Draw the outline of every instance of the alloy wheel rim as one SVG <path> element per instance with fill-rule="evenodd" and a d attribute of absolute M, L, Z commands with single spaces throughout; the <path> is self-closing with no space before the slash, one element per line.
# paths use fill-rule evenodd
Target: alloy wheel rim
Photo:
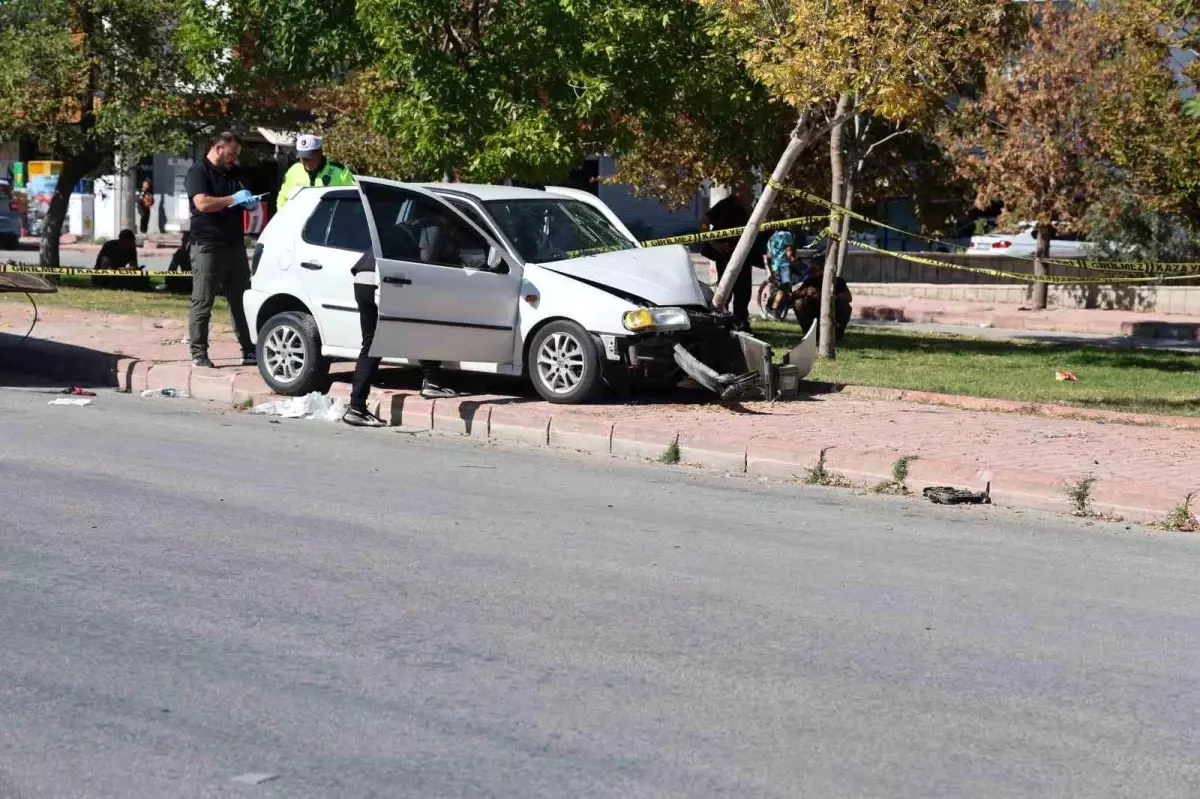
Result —
<path fill-rule="evenodd" d="M 542 382 L 553 394 L 560 395 L 569 393 L 577 387 L 583 380 L 586 364 L 583 347 L 575 337 L 567 333 L 557 332 L 547 337 L 539 349 L 537 356 L 537 369 Z"/>
<path fill-rule="evenodd" d="M 295 382 L 303 371 L 306 358 L 306 353 L 303 338 L 298 330 L 288 324 L 273 329 L 268 336 L 263 351 L 267 371 L 273 378 L 282 383 Z"/>

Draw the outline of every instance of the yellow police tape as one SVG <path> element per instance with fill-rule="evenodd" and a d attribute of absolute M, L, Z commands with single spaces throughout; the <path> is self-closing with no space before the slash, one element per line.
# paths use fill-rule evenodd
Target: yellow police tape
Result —
<path fill-rule="evenodd" d="M 1046 258 L 1041 261 L 1046 264 L 1100 272 L 1135 273 L 1156 273 L 1145 277 L 1171 276 L 1179 280 L 1186 276 L 1200 277 L 1200 262 L 1145 262 L 1123 261 L 1099 261 L 1091 258 L 1077 259 Z M 882 228 L 944 247 L 959 253 L 969 252 L 969 248 L 901 229 L 873 219 L 803 190 L 787 187 L 769 178 L 768 185 L 780 192 L 799 197 L 837 213 L 848 216 L 866 224 Z M 1033 256 L 1005 256 L 1024 261 L 1035 261 Z M 1090 282 L 1113 282 L 1111 279 Z M 1089 282 L 1087 278 L 1078 282 Z"/>
<path fill-rule="evenodd" d="M 1041 283 L 1071 285 L 1146 283 L 1155 283 L 1174 280 L 1197 279 L 1200 275 L 1191 274 L 1183 275 L 1163 275 L 1136 277 L 1098 277 L 1036 276 L 1029 273 L 1015 272 L 956 264 L 901 252 L 894 252 L 856 241 L 855 246 L 875 253 L 926 266 L 1003 278 L 1029 283 Z M 835 234 L 830 234 L 833 239 L 841 238 Z"/>
<path fill-rule="evenodd" d="M 41 275 L 76 277 L 191 277 L 192 271 L 158 272 L 146 272 L 139 269 L 97 269 L 82 267 L 49 267 L 13 264 L 0 264 L 0 273 L 17 273 Z"/>
<path fill-rule="evenodd" d="M 733 228 L 687 234 L 666 238 L 647 240 L 640 243 L 645 248 L 679 245 L 687 245 L 723 239 L 740 237 L 746 228 L 745 226 Z M 826 220 L 825 215 L 813 215 L 768 222 L 760 226 L 759 232 L 765 232 L 788 228 Z M 592 248 L 567 252 L 568 257 L 579 257 L 629 249 L 619 245 L 611 247 Z"/>

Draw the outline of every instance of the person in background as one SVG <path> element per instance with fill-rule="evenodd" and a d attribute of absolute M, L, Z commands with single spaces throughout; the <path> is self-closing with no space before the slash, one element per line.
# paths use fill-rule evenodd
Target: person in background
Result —
<path fill-rule="evenodd" d="M 749 332 L 750 328 L 749 315 L 749 306 L 753 289 L 753 266 L 762 262 L 763 253 L 757 241 L 736 280 L 732 294 L 731 308 L 736 330 Z M 704 231 L 742 228 L 748 224 L 750 215 L 745 201 L 735 193 L 713 205 L 701 219 L 700 229 Z M 723 276 L 739 240 L 737 236 L 704 243 L 700 253 L 715 263 L 719 278 Z"/>
<path fill-rule="evenodd" d="M 133 230 L 124 229 L 119 234 L 117 239 L 107 241 L 102 245 L 94 265 L 96 269 L 139 269 L 136 238 Z"/>
<path fill-rule="evenodd" d="M 222 132 L 213 139 L 206 157 L 192 165 L 184 179 L 191 206 L 189 255 L 193 271 L 193 286 L 189 316 L 189 338 L 193 366 L 213 368 L 208 352 L 210 318 L 217 291 L 222 288 L 229 303 L 232 320 L 243 355 L 242 365 L 255 365 L 257 360 L 243 306 L 243 296 L 251 282 L 244 237 L 243 210 L 257 207 L 258 199 L 244 186 L 238 164 L 241 148 L 241 140 L 232 132 Z"/>
<path fill-rule="evenodd" d="M 328 160 L 322 150 L 322 139 L 314 134 L 302 134 L 297 138 L 296 153 L 298 160 L 287 172 L 277 197 L 276 206 L 277 210 L 281 210 L 296 189 L 304 187 L 354 186 L 354 179 L 350 170 L 340 163 Z"/>
<path fill-rule="evenodd" d="M 181 246 L 174 251 L 168 268 L 168 272 L 174 272 L 179 271 L 190 272 L 192 268 L 190 256 L 188 249 L 190 244 L 190 231 L 183 231 L 181 239 Z"/>
<path fill-rule="evenodd" d="M 150 216 L 154 201 L 152 185 L 151 181 L 147 179 L 143 181 L 137 197 L 138 209 L 140 220 L 140 231 L 144 236 L 148 232 Z"/>
<path fill-rule="evenodd" d="M 806 333 L 812 325 L 819 322 L 821 311 L 821 293 L 825 270 L 825 254 L 820 250 L 811 260 L 810 274 L 800 285 L 796 293 L 795 308 L 799 324 Z M 836 339 L 840 341 L 843 337 L 852 315 L 852 295 L 845 280 L 839 276 L 834 278 L 834 304 Z"/>
<path fill-rule="evenodd" d="M 770 307 L 764 310 L 772 313 L 777 320 L 782 320 L 786 314 L 790 304 L 793 285 L 793 281 L 797 276 L 798 266 L 793 234 L 788 231 L 782 230 L 774 233 L 768 241 L 767 248 L 768 267 L 776 279 L 778 287 L 771 299 Z"/>

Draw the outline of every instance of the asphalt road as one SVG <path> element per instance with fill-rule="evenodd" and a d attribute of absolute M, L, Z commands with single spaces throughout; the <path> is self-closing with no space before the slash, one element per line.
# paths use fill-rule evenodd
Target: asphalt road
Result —
<path fill-rule="evenodd" d="M 898 500 L 708 476 L 691 470 L 479 445 L 313 422 L 271 422 L 193 402 L 102 394 L 90 408 L 47 407 L 50 397 L 28 386 L 0 391 L 0 797 L 155 797 L 738 797 L 1005 797 L 1194 797 L 1200 794 L 1200 590 L 1200 539 L 981 508 L 952 510 Z M 278 775 L 255 787 L 234 780 L 248 774 Z"/>

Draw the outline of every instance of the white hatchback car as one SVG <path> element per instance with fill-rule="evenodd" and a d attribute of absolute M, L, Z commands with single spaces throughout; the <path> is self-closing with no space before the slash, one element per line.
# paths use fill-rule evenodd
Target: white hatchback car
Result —
<path fill-rule="evenodd" d="M 688 251 L 681 246 L 645 249 L 605 204 L 586 192 L 555 187 L 544 191 L 508 187 L 456 184 L 414 185 L 363 177 L 355 187 L 300 189 L 268 225 L 253 255 L 251 289 L 245 293 L 245 308 L 258 347 L 260 372 L 275 392 L 294 396 L 324 387 L 331 359 L 355 359 L 362 343 L 350 269 L 365 251 L 374 251 L 380 284 L 379 321 L 371 354 L 393 364 L 434 359 L 453 369 L 529 377 L 540 395 L 553 403 L 580 403 L 595 395 L 606 382 L 633 376 L 670 380 L 684 371 L 728 397 L 750 388 L 742 342 L 731 334 L 731 319 L 710 312 L 711 291 L 697 280 Z M 451 244 L 436 256 L 420 244 L 423 228 L 434 224 Z M 730 368 L 704 370 L 696 361 Z"/>

